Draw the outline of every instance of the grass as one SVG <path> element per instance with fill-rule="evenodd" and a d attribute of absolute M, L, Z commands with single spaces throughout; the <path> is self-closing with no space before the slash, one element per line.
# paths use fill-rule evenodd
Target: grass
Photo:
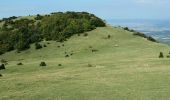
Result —
<path fill-rule="evenodd" d="M 131 35 L 132 33 L 125 31 L 120 28 L 105 27 L 103 28 L 98 28 L 94 31 L 88 32 L 88 36 L 78 36 L 76 35 L 72 37 L 67 41 L 63 43 L 59 43 L 54 41 L 48 41 L 50 44 L 47 43 L 47 41 L 44 41 L 40 44 L 46 44 L 47 47 L 39 50 L 35 50 L 34 44 L 29 50 L 18 53 L 15 51 L 10 52 L 0 56 L 0 59 L 5 59 L 9 61 L 6 67 L 7 69 L 0 72 L 4 76 L 0 78 L 0 100 L 18 100 L 22 99 L 27 100 L 54 100 L 52 99 L 61 100 L 169 100 L 170 98 L 170 62 L 168 58 L 159 59 L 158 57 L 160 52 L 163 52 L 164 54 L 168 54 L 170 50 L 169 46 L 162 44 L 150 42 L 143 38 Z M 39 65 L 43 61 L 48 65 L 45 67 L 40 67 Z M 72 56 L 65 58 L 65 51 L 69 54 L 73 52 Z M 20 67 L 16 64 L 20 62 L 24 63 Z M 91 49 L 95 49 L 99 51 L 96 52 L 91 52 Z M 106 39 L 108 35 L 112 35 L 110 39 Z M 59 63 L 63 66 L 58 66 Z M 62 46 L 59 49 L 58 46 Z M 93 48 L 88 48 L 91 46 Z"/>

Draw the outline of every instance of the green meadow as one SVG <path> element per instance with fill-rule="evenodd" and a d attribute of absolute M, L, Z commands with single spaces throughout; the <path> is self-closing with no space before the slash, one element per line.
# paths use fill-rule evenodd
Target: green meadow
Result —
<path fill-rule="evenodd" d="M 80 36 L 76 35 L 73 36 L 65 42 L 61 43 L 54 41 L 42 41 L 41 44 L 43 45 L 47 45 L 47 47 L 43 47 L 42 49 L 36 50 L 34 44 L 32 44 L 30 49 L 18 53 L 15 51 L 13 51 L 0 55 L 0 59 L 4 59 L 8 61 L 8 64 L 6 66 L 6 70 L 0 70 L 0 73 L 4 76 L 0 78 L 0 100 L 170 100 L 170 58 L 166 58 L 170 50 L 170 46 L 166 45 L 149 41 L 144 38 L 138 36 L 134 36 L 132 32 L 125 31 L 121 28 L 117 28 L 109 26 L 106 27 L 98 28 L 92 31 L 86 32 L 87 36 L 85 36 L 82 33 Z M 163 52 L 165 57 L 161 58 L 158 57 L 160 52 Z M 40 62 L 44 61 L 48 66 L 40 66 Z M 23 65 L 16 65 L 19 63 L 23 63 Z M 64 56 L 69 55 L 69 58 Z M 109 34 L 111 37 L 107 38 Z"/>

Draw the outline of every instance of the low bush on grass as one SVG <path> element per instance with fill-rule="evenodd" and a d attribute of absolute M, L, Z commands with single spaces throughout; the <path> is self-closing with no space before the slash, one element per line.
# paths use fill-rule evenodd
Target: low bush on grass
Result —
<path fill-rule="evenodd" d="M 70 56 L 69 55 L 65 55 L 66 58 Z"/>
<path fill-rule="evenodd" d="M 40 65 L 41 66 L 47 66 L 45 62 L 41 62 Z"/>
<path fill-rule="evenodd" d="M 170 55 L 167 55 L 167 58 L 170 58 Z"/>
<path fill-rule="evenodd" d="M 92 52 L 98 52 L 98 50 L 94 49 L 92 49 Z"/>
<path fill-rule="evenodd" d="M 58 66 L 62 66 L 62 64 L 58 64 Z"/>
<path fill-rule="evenodd" d="M 35 43 L 35 49 L 41 49 L 42 47 L 42 45 L 38 43 Z"/>
<path fill-rule="evenodd" d="M 21 63 L 17 63 L 17 65 L 23 65 L 23 63 L 19 62 Z"/>
<path fill-rule="evenodd" d="M 91 64 L 86 65 L 89 67 L 93 67 L 93 65 Z"/>
<path fill-rule="evenodd" d="M 44 44 L 43 46 L 46 47 L 48 46 Z"/>
<path fill-rule="evenodd" d="M 84 33 L 83 37 L 84 36 L 87 37 L 88 35 L 88 33 Z"/>
<path fill-rule="evenodd" d="M 160 58 L 164 58 L 163 52 L 160 52 L 159 57 Z"/>
<path fill-rule="evenodd" d="M 0 70 L 2 70 L 6 69 L 4 64 L 1 64 L 0 66 Z"/>
<path fill-rule="evenodd" d="M 111 37 L 111 35 L 106 36 L 108 37 L 109 40 Z"/>
<path fill-rule="evenodd" d="M 7 65 L 8 63 L 8 61 L 4 59 L 1 59 L 1 63 Z"/>

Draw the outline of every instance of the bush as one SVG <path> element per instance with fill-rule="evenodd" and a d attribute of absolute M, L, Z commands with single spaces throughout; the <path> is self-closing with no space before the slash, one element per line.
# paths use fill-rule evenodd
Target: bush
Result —
<path fill-rule="evenodd" d="M 160 52 L 159 57 L 160 58 L 164 58 L 163 52 Z"/>
<path fill-rule="evenodd" d="M 58 66 L 62 66 L 62 64 L 58 64 Z"/>
<path fill-rule="evenodd" d="M 2 74 L 0 74 L 0 77 L 2 77 Z"/>
<path fill-rule="evenodd" d="M 45 62 L 41 62 L 40 65 L 41 66 L 46 66 L 46 63 Z"/>
<path fill-rule="evenodd" d="M 2 70 L 6 69 L 4 64 L 1 64 L 0 66 L 0 70 Z"/>
<path fill-rule="evenodd" d="M 44 44 L 44 47 L 46 47 L 48 46 Z"/>
<path fill-rule="evenodd" d="M 108 39 L 112 38 L 111 37 L 111 35 L 108 35 Z"/>
<path fill-rule="evenodd" d="M 35 49 L 41 49 L 42 47 L 42 45 L 38 43 L 35 43 Z"/>
<path fill-rule="evenodd" d="M 167 55 L 167 58 L 170 58 L 170 55 Z"/>
<path fill-rule="evenodd" d="M 88 33 L 84 33 L 85 38 L 87 35 L 88 37 Z"/>
<path fill-rule="evenodd" d="M 1 59 L 1 63 L 6 64 L 7 64 L 7 61 L 5 59 Z"/>
<path fill-rule="evenodd" d="M 66 58 L 70 56 L 69 55 L 65 55 Z"/>
<path fill-rule="evenodd" d="M 157 42 L 154 38 L 149 36 L 148 38 L 147 36 L 147 40 L 154 42 Z"/>
<path fill-rule="evenodd" d="M 127 31 L 129 31 L 129 28 L 127 27 L 122 28 Z"/>
<path fill-rule="evenodd" d="M 147 37 L 145 34 L 138 32 L 136 32 L 132 35 L 136 35 L 144 38 L 148 38 Z"/>
<path fill-rule="evenodd" d="M 93 49 L 92 48 L 92 52 L 97 52 L 99 50 Z"/>
<path fill-rule="evenodd" d="M 157 41 L 153 38 L 153 37 L 145 35 L 145 34 L 139 32 L 135 32 L 133 35 L 139 36 L 145 38 L 150 41 L 155 42 L 159 42 Z"/>
<path fill-rule="evenodd" d="M 23 65 L 23 63 L 19 63 L 16 65 Z"/>
<path fill-rule="evenodd" d="M 71 55 L 75 54 L 73 53 L 69 54 Z"/>
<path fill-rule="evenodd" d="M 86 65 L 89 67 L 93 67 L 93 65 L 91 64 Z"/>

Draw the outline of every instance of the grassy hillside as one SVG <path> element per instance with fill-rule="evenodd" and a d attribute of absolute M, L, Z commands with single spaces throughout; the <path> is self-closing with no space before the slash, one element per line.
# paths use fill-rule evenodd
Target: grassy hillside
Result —
<path fill-rule="evenodd" d="M 75 35 L 65 42 L 64 43 L 60 43 L 52 41 L 44 41 L 40 43 L 45 45 L 46 43 L 47 47 L 36 51 L 34 45 L 31 45 L 31 49 L 24 51 L 20 53 L 16 53 L 16 51 L 9 52 L 0 56 L 0 59 L 5 59 L 8 61 L 8 65 L 6 66 L 6 70 L 1 70 L 0 73 L 4 76 L 0 78 L 0 100 L 46 100 L 116 100 L 170 100 L 170 66 L 170 59 L 166 58 L 160 59 L 158 56 L 160 51 L 164 52 L 164 54 L 168 54 L 170 50 L 169 46 L 157 43 L 151 42 L 143 38 L 136 36 L 132 35 L 133 33 L 124 30 L 120 28 L 114 28 L 107 26 L 109 27 L 98 28 L 90 32 L 87 32 L 89 36 L 85 36 L 82 34 L 79 36 Z M 40 67 L 39 65 L 41 61 L 45 61 L 47 65 L 46 67 Z M 20 62 L 24 63 L 20 67 L 16 64 Z M 108 35 L 112 36 L 108 39 Z M 68 53 L 69 57 L 65 57 Z M 62 64 L 62 66 L 58 66 L 58 64 Z M 92 53 L 92 50 L 97 51 Z"/>

